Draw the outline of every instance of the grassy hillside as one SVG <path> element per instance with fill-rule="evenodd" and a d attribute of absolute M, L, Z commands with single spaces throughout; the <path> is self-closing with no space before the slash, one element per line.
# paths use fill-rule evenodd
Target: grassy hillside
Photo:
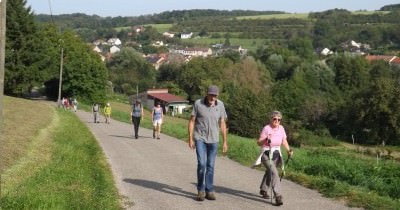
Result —
<path fill-rule="evenodd" d="M 40 102 L 6 97 L 5 108 L 5 119 L 6 125 L 5 134 L 6 138 L 2 144 L 2 160 L 5 155 L 13 155 L 12 158 L 6 158 L 5 165 L 1 173 L 1 209 L 120 209 L 118 193 L 114 185 L 112 175 L 102 151 L 97 142 L 86 126 L 71 112 L 58 109 L 46 102 Z"/>

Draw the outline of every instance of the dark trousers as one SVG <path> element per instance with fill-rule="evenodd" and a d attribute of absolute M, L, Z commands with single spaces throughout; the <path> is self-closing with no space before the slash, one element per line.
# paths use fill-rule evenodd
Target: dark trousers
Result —
<path fill-rule="evenodd" d="M 134 131 L 135 137 L 138 137 L 138 132 L 141 119 L 141 117 L 132 117 L 132 122 L 134 126 Z"/>

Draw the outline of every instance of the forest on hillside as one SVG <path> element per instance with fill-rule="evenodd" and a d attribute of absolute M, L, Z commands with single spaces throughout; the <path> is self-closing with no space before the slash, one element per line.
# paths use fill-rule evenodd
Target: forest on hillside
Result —
<path fill-rule="evenodd" d="M 341 52 L 322 58 L 314 52 L 317 46 L 336 47 L 344 40 L 359 39 L 374 46 L 380 53 L 397 52 L 400 41 L 400 25 L 397 10 L 377 15 L 373 14 L 362 16 L 355 15 L 343 10 L 333 10 L 312 14 L 305 20 L 240 20 L 231 17 L 217 21 L 212 17 L 193 16 L 180 14 L 191 19 L 174 23 L 173 27 L 192 28 L 199 26 L 209 34 L 212 27 L 211 20 L 217 26 L 220 22 L 226 24 L 230 21 L 238 24 L 237 28 L 232 27 L 231 36 L 238 35 L 241 30 L 247 30 L 249 34 L 263 34 L 267 29 L 288 30 L 280 33 L 279 41 L 270 41 L 244 57 L 235 52 L 229 52 L 220 56 L 193 59 L 188 62 L 171 62 L 163 66 L 157 71 L 145 61 L 140 50 L 128 45 L 104 64 L 86 43 L 85 37 L 79 37 L 76 28 L 65 28 L 59 32 L 59 24 L 38 22 L 37 17 L 26 6 L 23 0 L 7 1 L 7 31 L 5 91 L 8 95 L 23 96 L 28 93 L 35 87 L 40 87 L 46 95 L 55 98 L 59 79 L 60 53 L 62 49 L 64 64 L 62 94 L 79 98 L 88 102 L 103 102 L 111 95 L 106 92 L 112 88 L 128 95 L 137 84 L 141 91 L 150 88 L 169 88 L 172 93 L 183 96 L 190 101 L 201 98 L 209 84 L 217 84 L 221 90 L 221 99 L 225 102 L 229 117 L 229 131 L 243 136 L 256 137 L 261 127 L 266 123 L 267 113 L 273 110 L 280 110 L 284 115 L 283 120 L 292 144 L 299 146 L 312 135 L 322 138 L 333 137 L 346 141 L 354 137 L 357 143 L 400 145 L 400 67 L 383 61 L 377 62 L 369 62 L 362 56 Z M 162 36 L 149 26 L 145 33 L 131 38 L 138 42 L 147 44 Z M 82 18 L 82 24 L 99 24 L 97 30 L 103 30 L 101 22 L 87 22 Z M 123 20 L 123 17 L 107 18 L 114 28 L 113 21 Z M 299 27 L 283 27 L 287 24 L 299 25 Z"/>

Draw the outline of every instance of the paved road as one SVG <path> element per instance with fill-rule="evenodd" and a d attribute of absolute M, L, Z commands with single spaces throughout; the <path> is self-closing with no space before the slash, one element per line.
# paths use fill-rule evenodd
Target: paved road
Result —
<path fill-rule="evenodd" d="M 161 135 L 161 140 L 152 139 L 152 130 L 141 128 L 139 132 L 139 139 L 132 138 L 132 125 L 111 120 L 111 124 L 101 123 L 97 124 L 93 123 L 91 114 L 78 110 L 77 115 L 90 129 L 100 144 L 111 166 L 115 181 L 120 194 L 125 198 L 124 202 L 127 209 L 207 209 L 229 210 L 262 209 L 319 210 L 323 209 L 327 210 L 350 209 L 342 202 L 325 198 L 315 191 L 303 187 L 287 180 L 282 180 L 282 188 L 284 205 L 279 207 L 271 205 L 270 200 L 262 199 L 258 194 L 260 181 L 263 175 L 262 171 L 250 169 L 235 162 L 225 157 L 217 157 L 216 162 L 215 187 L 217 200 L 199 202 L 194 199 L 197 193 L 195 184 L 196 180 L 196 153 L 188 148 L 187 143 L 165 135 Z"/>

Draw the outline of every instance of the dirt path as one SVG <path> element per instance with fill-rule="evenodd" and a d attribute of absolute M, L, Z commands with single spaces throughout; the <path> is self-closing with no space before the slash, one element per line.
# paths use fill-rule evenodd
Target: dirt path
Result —
<path fill-rule="evenodd" d="M 258 194 L 260 181 L 263 176 L 263 172 L 243 166 L 225 157 L 218 157 L 216 161 L 215 188 L 217 200 L 200 202 L 196 201 L 195 197 L 197 192 L 195 184 L 196 180 L 196 153 L 190 150 L 185 142 L 176 139 L 165 135 L 161 135 L 161 140 L 152 139 L 152 131 L 141 127 L 139 140 L 132 138 L 132 125 L 111 120 L 111 124 L 93 123 L 91 113 L 78 111 L 77 115 L 90 129 L 103 149 L 112 169 L 117 187 L 129 205 L 125 205 L 127 209 L 207 209 L 251 210 L 262 209 L 318 210 L 323 209 L 329 210 L 350 209 L 343 204 L 343 202 L 325 198 L 315 191 L 303 187 L 287 180 L 282 180 L 282 188 L 284 205 L 279 207 L 273 206 L 269 200 L 262 199 Z"/>

